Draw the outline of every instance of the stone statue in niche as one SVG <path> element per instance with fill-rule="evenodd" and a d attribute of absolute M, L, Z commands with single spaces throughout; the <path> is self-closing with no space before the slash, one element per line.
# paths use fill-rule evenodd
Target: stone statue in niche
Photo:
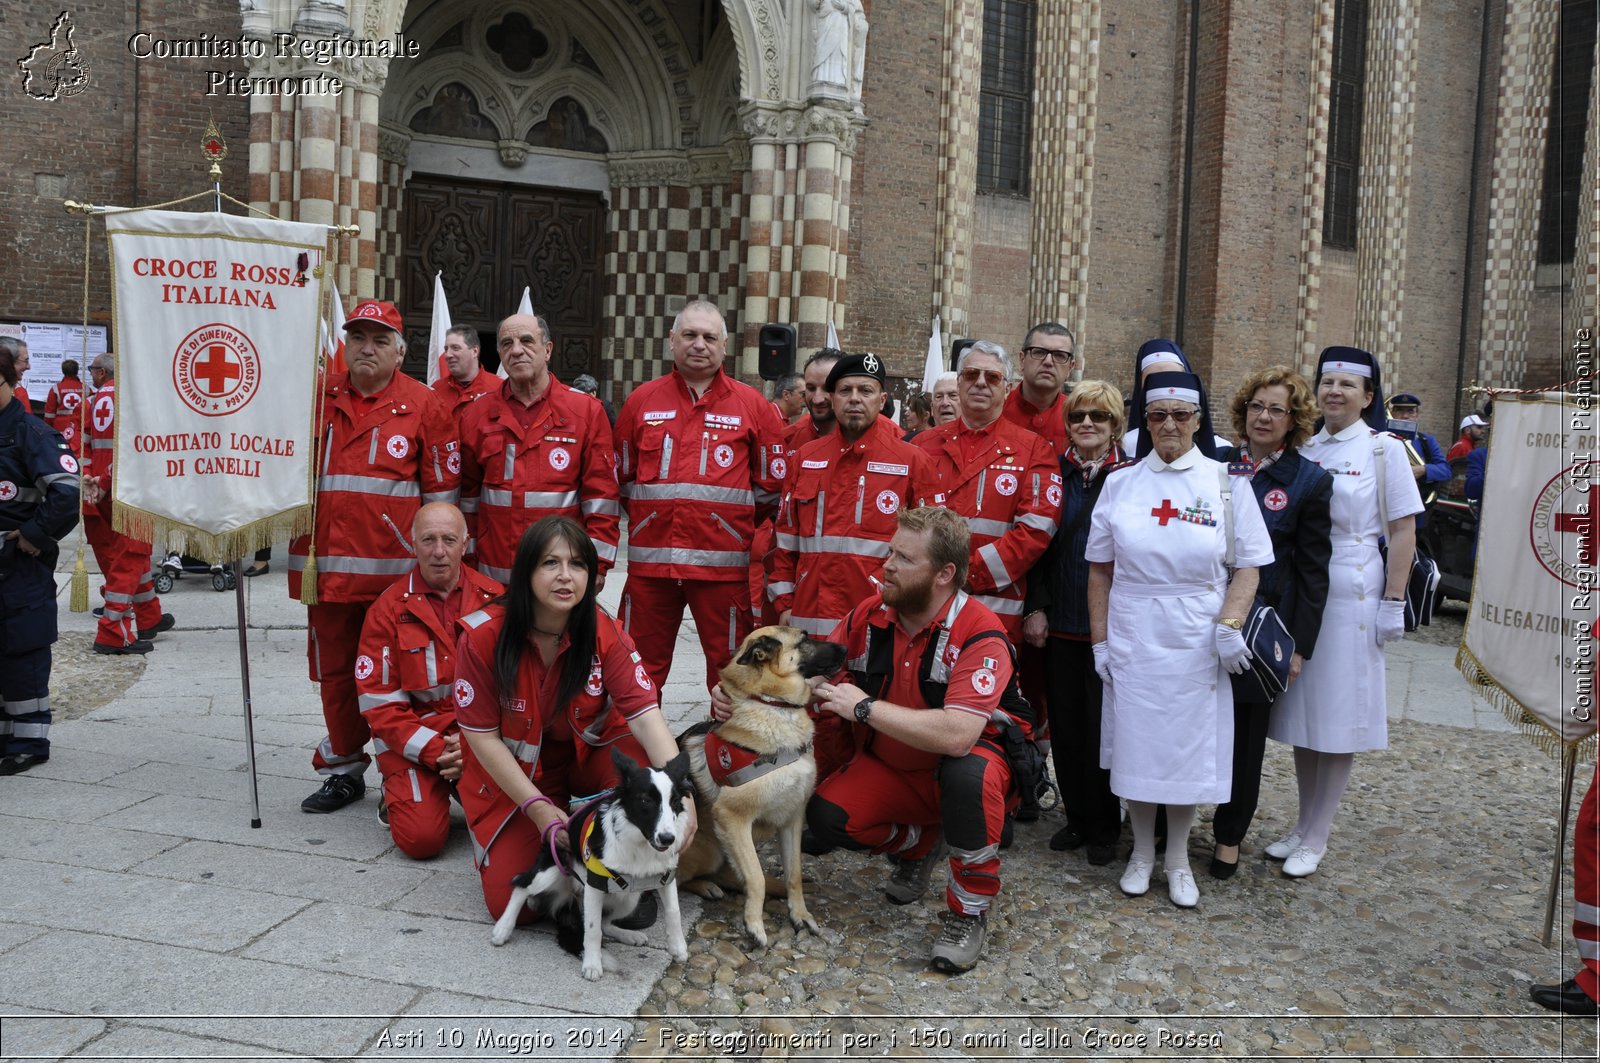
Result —
<path fill-rule="evenodd" d="M 572 97 L 560 97 L 552 103 L 545 119 L 531 127 L 527 137 L 528 142 L 534 146 L 597 154 L 604 154 L 610 149 L 603 134 L 589 122 L 588 116 L 582 104 Z"/>
<path fill-rule="evenodd" d="M 847 95 L 853 99 L 859 99 L 864 70 L 867 21 L 860 0 L 810 0 L 813 16 L 812 90 L 832 95 Z"/>

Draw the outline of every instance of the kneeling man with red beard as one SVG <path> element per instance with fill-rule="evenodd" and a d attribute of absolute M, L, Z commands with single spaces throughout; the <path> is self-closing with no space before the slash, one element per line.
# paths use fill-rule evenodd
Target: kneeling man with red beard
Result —
<path fill-rule="evenodd" d="M 819 706 L 854 724 L 856 755 L 817 788 L 807 811 L 813 851 L 843 848 L 889 854 L 896 864 L 885 894 L 892 903 L 909 904 L 925 894 L 933 868 L 948 851 L 947 911 L 930 959 L 937 970 L 960 973 L 976 966 L 985 941 L 989 906 L 999 891 L 1000 845 L 1006 814 L 1019 803 L 1004 744 L 1008 726 L 1027 730 L 1031 710 L 1016 691 L 1011 646 L 995 613 L 964 591 L 971 540 L 963 518 L 943 507 L 902 510 L 882 573 L 882 590 L 855 607 L 829 637 L 847 648 L 846 671 L 816 688 Z"/>

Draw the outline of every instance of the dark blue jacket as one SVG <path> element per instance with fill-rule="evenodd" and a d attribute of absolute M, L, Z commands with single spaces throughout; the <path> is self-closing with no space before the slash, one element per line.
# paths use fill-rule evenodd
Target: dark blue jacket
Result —
<path fill-rule="evenodd" d="M 39 562 L 53 568 L 58 554 L 58 541 L 76 526 L 79 518 L 78 462 L 59 433 L 23 409 L 21 402 L 14 400 L 0 410 L 0 532 L 17 531 L 40 550 Z M 18 555 L 14 540 L 4 543 L 3 556 L 7 564 Z"/>
<path fill-rule="evenodd" d="M 1275 608 L 1295 642 L 1295 651 L 1308 660 L 1312 655 L 1318 637 L 1329 586 L 1328 570 L 1331 553 L 1331 522 L 1332 474 L 1304 458 L 1291 447 L 1276 461 L 1256 474 L 1250 481 L 1273 544 L 1274 564 L 1260 569 L 1257 599 Z M 1229 448 L 1220 459 L 1229 462 L 1239 461 L 1240 448 Z"/>
<path fill-rule="evenodd" d="M 1045 609 L 1051 633 L 1084 636 L 1089 634 L 1089 614 L 1087 602 L 1087 581 L 1090 565 L 1085 557 L 1092 507 L 1110 471 L 1132 464 L 1117 446 L 1099 470 L 1091 484 L 1085 486 L 1081 467 L 1072 459 L 1071 452 L 1059 458 L 1062 481 L 1062 510 L 1055 535 L 1046 551 L 1029 575 L 1025 614 Z"/>

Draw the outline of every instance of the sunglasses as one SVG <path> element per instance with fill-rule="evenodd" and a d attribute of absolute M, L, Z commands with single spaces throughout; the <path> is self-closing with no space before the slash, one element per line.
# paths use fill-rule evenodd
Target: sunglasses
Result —
<path fill-rule="evenodd" d="M 958 378 L 968 384 L 976 383 L 981 379 L 991 387 L 998 387 L 1004 382 L 1004 375 L 1001 371 L 972 368 L 968 368 L 961 371 Z"/>
<path fill-rule="evenodd" d="M 1179 426 L 1187 424 L 1195 415 L 1195 411 L 1190 410 L 1178 411 L 1153 410 L 1147 411 L 1146 418 L 1147 422 L 1153 425 L 1160 425 L 1170 418 Z"/>
<path fill-rule="evenodd" d="M 1097 424 L 1103 424 L 1110 421 L 1111 415 L 1106 411 L 1098 409 L 1083 409 L 1070 411 L 1067 416 L 1069 423 L 1078 423 L 1087 420 Z"/>

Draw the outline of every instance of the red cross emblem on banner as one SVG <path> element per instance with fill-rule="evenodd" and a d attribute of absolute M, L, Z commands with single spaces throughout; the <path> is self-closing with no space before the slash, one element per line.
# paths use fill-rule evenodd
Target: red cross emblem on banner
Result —
<path fill-rule="evenodd" d="M 240 379 L 243 370 L 237 360 L 231 358 L 228 348 L 222 345 L 210 345 L 202 359 L 198 360 L 193 371 L 195 377 L 203 382 L 209 395 L 221 395 L 228 389 L 228 382 Z"/>
<path fill-rule="evenodd" d="M 1180 510 L 1172 507 L 1170 500 L 1164 498 L 1161 507 L 1151 509 L 1151 515 L 1158 518 L 1161 526 L 1166 526 L 1169 520 L 1181 516 Z"/>
<path fill-rule="evenodd" d="M 1600 484 L 1591 484 L 1586 495 L 1587 503 L 1582 513 L 1555 513 L 1554 527 L 1557 532 L 1577 534 L 1579 538 L 1578 564 L 1588 566 L 1596 563 L 1596 531 L 1597 509 L 1600 505 Z"/>

